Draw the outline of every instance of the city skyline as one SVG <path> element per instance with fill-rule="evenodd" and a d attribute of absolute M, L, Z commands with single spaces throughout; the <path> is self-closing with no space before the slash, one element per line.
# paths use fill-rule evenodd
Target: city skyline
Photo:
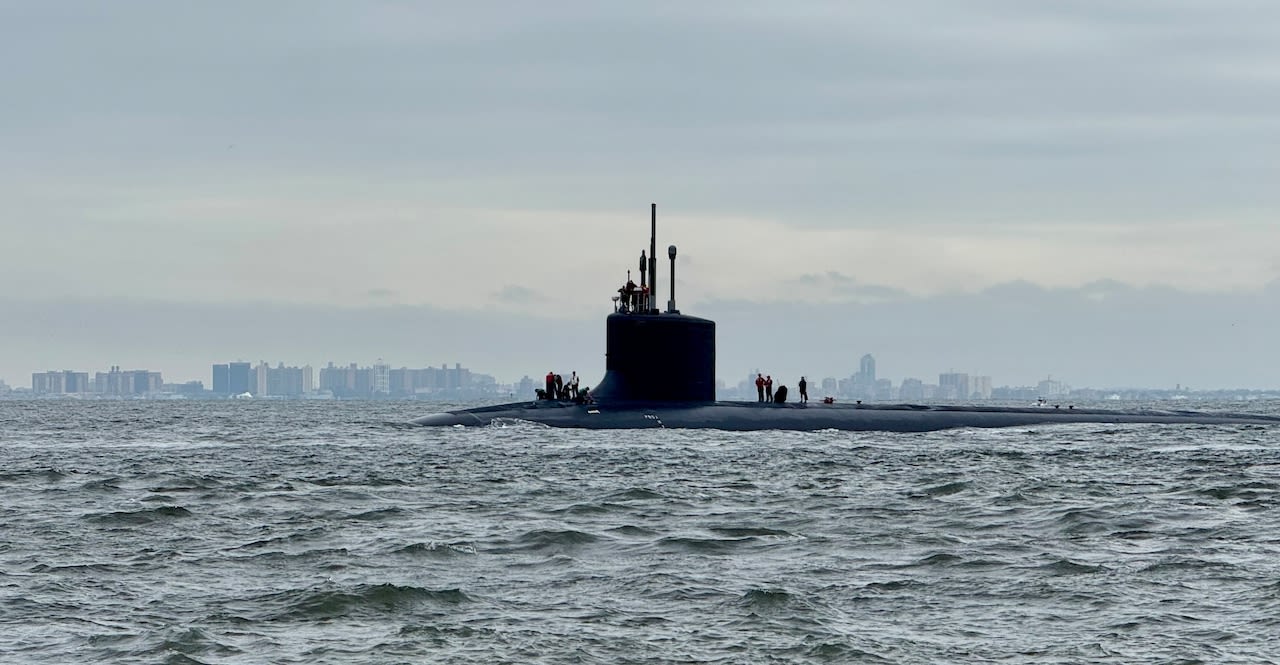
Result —
<path fill-rule="evenodd" d="M 114 364 L 107 373 L 62 369 L 31 373 L 31 394 L 74 394 L 135 395 L 164 392 L 232 397 L 245 392 L 257 396 L 300 396 L 323 393 L 338 397 L 399 396 L 466 391 L 479 395 L 522 391 L 531 393 L 542 377 L 523 376 L 502 381 L 491 375 L 478 373 L 460 364 L 413 368 L 403 365 L 394 367 L 380 358 L 371 365 L 327 363 L 323 366 L 272 364 L 265 361 L 212 363 L 207 385 L 203 379 L 163 382 L 162 372 L 145 369 L 124 369 Z M 1072 385 L 1049 374 L 1032 384 L 998 383 L 991 376 L 947 369 L 936 374 L 937 382 L 931 384 L 926 376 L 886 376 L 879 371 L 875 354 L 865 353 L 856 360 L 856 367 L 849 376 L 834 376 L 819 372 L 790 377 L 777 376 L 777 385 L 793 384 L 801 376 L 808 376 L 811 393 L 848 398 L 887 401 L 935 400 L 942 401 L 988 400 L 995 398 L 1057 398 L 1072 394 Z M 765 373 L 757 367 L 736 383 L 718 377 L 717 392 L 732 397 L 752 397 L 756 373 Z M 1085 386 L 1084 391 L 1170 391 L 1170 387 L 1131 385 Z M 1201 386 L 1197 390 L 1211 392 L 1241 390 L 1230 386 Z M 11 386 L 0 376 L 0 390 L 27 390 L 21 386 Z M 1194 392 L 1191 386 L 1176 385 L 1171 392 Z M 1264 393 L 1270 388 L 1251 390 Z"/>

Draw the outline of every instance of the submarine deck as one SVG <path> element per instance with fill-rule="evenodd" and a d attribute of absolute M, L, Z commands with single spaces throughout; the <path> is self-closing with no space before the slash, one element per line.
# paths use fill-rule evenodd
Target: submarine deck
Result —
<path fill-rule="evenodd" d="M 814 431 L 823 430 L 916 432 L 968 427 L 988 428 L 1063 423 L 1136 423 L 1280 425 L 1280 416 L 1176 410 L 977 406 L 969 405 L 865 404 L 807 402 L 771 403 L 728 401 L 688 403 L 636 402 L 615 402 L 588 404 L 551 400 L 505 404 L 427 415 L 411 422 L 428 426 L 480 426 L 513 421 L 526 421 L 556 427 L 598 429 L 675 428 L 715 429 L 735 431 L 772 430 Z"/>

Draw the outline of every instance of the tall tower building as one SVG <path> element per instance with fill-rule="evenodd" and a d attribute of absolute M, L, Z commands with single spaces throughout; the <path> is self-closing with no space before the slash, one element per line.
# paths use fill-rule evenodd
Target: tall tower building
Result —
<path fill-rule="evenodd" d="M 876 362 L 874 358 L 871 354 L 866 354 L 860 359 L 859 372 L 864 382 L 869 385 L 874 385 L 877 379 L 876 374 Z"/>

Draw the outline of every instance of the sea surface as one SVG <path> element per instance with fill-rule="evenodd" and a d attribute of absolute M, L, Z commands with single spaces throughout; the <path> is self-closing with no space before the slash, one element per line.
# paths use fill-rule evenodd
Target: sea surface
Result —
<path fill-rule="evenodd" d="M 534 426 L 428 429 L 403 424 L 444 405 L 402 402 L 0 401 L 0 663 L 1280 663 L 1280 429 L 1254 426 L 1069 425 L 911 434 L 638 430 L 618 432 L 555 430 Z M 1275 402 L 1178 405 L 1280 414 Z"/>

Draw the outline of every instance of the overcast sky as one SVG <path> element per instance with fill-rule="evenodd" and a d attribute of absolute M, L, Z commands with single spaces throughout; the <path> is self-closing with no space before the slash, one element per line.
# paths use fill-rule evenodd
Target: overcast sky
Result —
<path fill-rule="evenodd" d="M 360 361 L 412 351 L 352 332 L 328 350 L 287 346 L 291 336 L 316 335 L 317 313 L 332 307 L 372 326 L 385 311 L 431 312 L 420 357 L 389 357 L 396 366 L 459 361 L 509 380 L 554 363 L 597 374 L 609 297 L 648 242 L 648 203 L 659 203 L 659 243 L 680 245 L 680 305 L 687 313 L 721 316 L 719 375 L 733 381 L 755 366 L 846 376 L 864 351 L 900 360 L 895 377 L 956 369 L 1018 384 L 1054 372 L 1077 384 L 1169 382 L 1280 386 L 1260 365 L 1278 366 L 1276 317 L 1255 308 L 1275 304 L 1280 268 L 1280 4 L 1267 0 L 784 2 L 224 2 L 0 2 L 0 282 L 10 321 L 0 318 L 0 378 L 26 386 L 32 371 L 191 360 L 165 378 L 202 378 L 213 360 Z M 1049 349 L 1079 346 L 1112 375 L 1067 362 L 1012 361 L 998 340 L 1014 315 L 1057 322 L 1036 335 Z M 514 338 L 479 333 L 517 321 L 573 331 L 573 344 L 487 354 L 464 340 Z M 199 312 L 243 313 L 249 334 L 190 348 L 179 336 L 211 331 Z M 811 348 L 747 351 L 788 330 L 817 328 L 832 336 L 826 356 Z M 1127 347 L 1087 332 L 1109 329 L 1163 342 Z M 1153 348 L 1191 362 L 1173 369 L 1132 350 Z M 164 336 L 131 324 L 187 316 Z M 1167 328 L 1170 310 L 1197 319 L 1196 332 Z M 1062 299 L 1096 303 L 1111 296 L 1127 307 L 1065 307 Z M 1214 336 L 1244 322 L 1257 326 L 1238 338 Z M 308 311 L 303 321 L 244 314 Z"/>

